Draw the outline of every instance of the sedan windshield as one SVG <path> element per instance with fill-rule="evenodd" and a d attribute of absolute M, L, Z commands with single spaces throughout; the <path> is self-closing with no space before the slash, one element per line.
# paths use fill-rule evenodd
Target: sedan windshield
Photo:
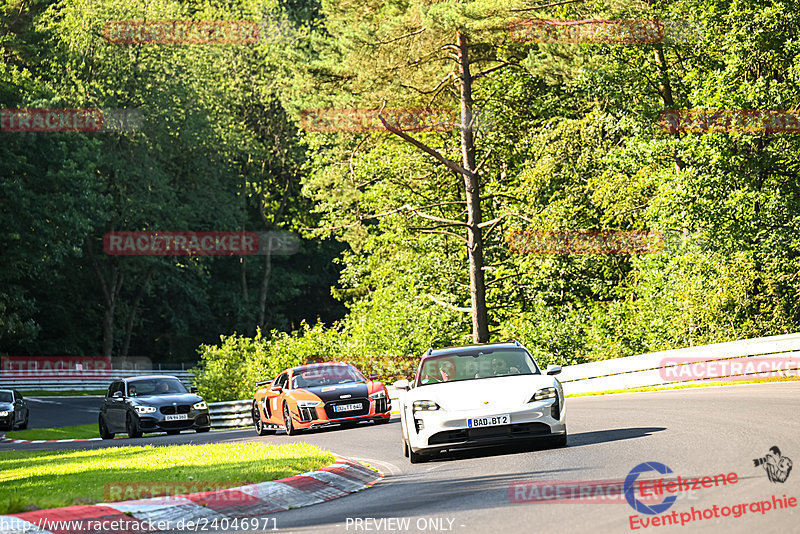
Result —
<path fill-rule="evenodd" d="M 326 385 L 359 382 L 364 382 L 365 378 L 354 367 L 347 365 L 326 365 L 295 371 L 292 380 L 292 389 L 313 387 Z"/>
<path fill-rule="evenodd" d="M 170 378 L 160 378 L 158 379 L 145 379 L 133 381 L 128 383 L 128 395 L 132 397 L 141 396 L 160 395 L 179 394 L 188 393 L 187 389 L 179 380 Z"/>
<path fill-rule="evenodd" d="M 0 402 L 5 403 L 12 403 L 13 401 L 13 397 L 11 392 L 9 391 L 0 391 Z"/>
<path fill-rule="evenodd" d="M 542 374 L 532 357 L 525 351 L 520 349 L 473 349 L 462 352 L 425 358 L 421 364 L 416 377 L 416 386 L 436 383 L 468 380 L 520 374 Z"/>

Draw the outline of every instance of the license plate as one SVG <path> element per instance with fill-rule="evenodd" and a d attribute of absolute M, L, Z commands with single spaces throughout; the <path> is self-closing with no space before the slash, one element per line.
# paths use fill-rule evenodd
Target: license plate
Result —
<path fill-rule="evenodd" d="M 166 421 L 187 420 L 188 418 L 188 414 L 172 414 L 170 415 L 165 415 L 165 419 Z"/>
<path fill-rule="evenodd" d="M 511 423 L 509 414 L 503 414 L 501 415 L 490 416 L 479 418 L 469 419 L 467 420 L 469 428 L 476 428 L 494 426 L 506 425 Z"/>
<path fill-rule="evenodd" d="M 342 412 L 359 410 L 363 407 L 360 403 L 358 404 L 352 404 L 338 405 L 334 406 L 334 411 L 338 413 L 338 412 Z"/>

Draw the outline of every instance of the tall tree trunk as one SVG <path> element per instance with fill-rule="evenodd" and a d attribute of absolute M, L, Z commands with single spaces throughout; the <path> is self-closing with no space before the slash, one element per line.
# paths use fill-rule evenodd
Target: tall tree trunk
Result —
<path fill-rule="evenodd" d="M 271 250 L 267 249 L 265 257 L 265 262 L 264 273 L 262 279 L 259 298 L 259 310 L 257 323 L 262 332 L 265 328 L 266 312 L 266 304 L 272 265 L 271 260 Z"/>
<path fill-rule="evenodd" d="M 246 257 L 240 257 L 240 281 L 242 294 L 242 298 L 245 303 L 249 300 L 247 279 L 246 272 Z"/>
<path fill-rule="evenodd" d="M 124 276 L 116 259 L 111 260 L 111 277 L 110 281 L 106 281 L 93 250 L 89 238 L 86 239 L 85 247 L 89 256 L 94 270 L 100 284 L 103 296 L 104 311 L 103 322 L 103 341 L 102 356 L 111 358 L 113 349 L 114 323 L 114 314 L 117 300 L 123 284 Z"/>
<path fill-rule="evenodd" d="M 479 180 L 476 170 L 473 118 L 472 79 L 470 71 L 467 36 L 458 31 L 458 57 L 460 80 L 461 104 L 461 139 L 463 168 L 468 172 L 464 174 L 467 208 L 467 246 L 469 263 L 472 331 L 473 343 L 485 343 L 489 341 L 488 317 L 486 303 L 486 293 L 484 273 L 483 246 L 481 230 L 479 226 L 482 220 Z"/>
<path fill-rule="evenodd" d="M 138 287 L 127 319 L 122 349 L 120 355 L 120 356 L 124 358 L 128 356 L 130 341 L 135 320 L 137 310 L 144 293 L 152 277 L 153 271 L 152 265 L 147 271 L 143 281 Z"/>
<path fill-rule="evenodd" d="M 659 44 L 654 48 L 654 55 L 659 73 L 659 91 L 665 108 L 670 109 L 675 109 L 675 104 L 673 94 L 669 78 L 668 67 L 663 50 L 663 46 Z M 686 166 L 685 162 L 673 151 L 673 157 L 675 164 L 676 173 L 683 171 Z"/>

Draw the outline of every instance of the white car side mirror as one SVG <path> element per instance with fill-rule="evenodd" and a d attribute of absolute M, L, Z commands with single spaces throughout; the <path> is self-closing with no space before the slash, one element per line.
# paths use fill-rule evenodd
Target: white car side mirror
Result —
<path fill-rule="evenodd" d="M 410 389 L 410 385 L 408 380 L 406 379 L 400 379 L 402 380 L 395 381 L 393 385 L 395 387 L 394 388 L 403 390 L 407 391 Z"/>
<path fill-rule="evenodd" d="M 561 373 L 562 369 L 563 368 L 559 365 L 549 365 L 545 371 L 547 375 L 555 375 Z"/>

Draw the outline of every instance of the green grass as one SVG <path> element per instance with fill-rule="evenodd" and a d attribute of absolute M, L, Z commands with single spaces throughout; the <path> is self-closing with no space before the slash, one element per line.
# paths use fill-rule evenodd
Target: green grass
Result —
<path fill-rule="evenodd" d="M 746 384 L 758 383 L 781 382 L 798 381 L 800 377 L 787 376 L 785 377 L 778 377 L 758 379 L 734 381 L 714 382 L 695 384 L 688 384 L 669 386 L 655 386 L 624 389 L 607 390 L 605 391 L 565 395 L 570 398 L 601 395 L 609 394 L 654 391 L 681 389 L 722 386 Z"/>
<path fill-rule="evenodd" d="M 88 424 L 86 425 L 70 426 L 45 429 L 31 429 L 15 431 L 6 433 L 6 437 L 11 439 L 32 440 L 50 440 L 69 439 L 92 438 L 99 438 L 98 424 Z"/>
<path fill-rule="evenodd" d="M 66 390 L 62 391 L 46 390 L 20 390 L 20 393 L 25 397 L 36 397 L 59 396 L 104 396 L 107 390 L 103 389 L 104 390 L 89 390 L 85 391 L 79 390 Z"/>
<path fill-rule="evenodd" d="M 145 446 L 63 451 L 18 451 L 0 452 L 0 514 L 18 513 L 34 507 L 49 508 L 148 497 L 135 486 L 125 486 L 131 483 L 146 483 L 145 490 L 167 483 L 208 483 L 207 487 L 195 487 L 181 493 L 236 486 L 284 478 L 330 465 L 334 459 L 333 455 L 312 445 L 297 443 L 274 446 L 257 443 L 182 445 L 161 447 Z"/>

